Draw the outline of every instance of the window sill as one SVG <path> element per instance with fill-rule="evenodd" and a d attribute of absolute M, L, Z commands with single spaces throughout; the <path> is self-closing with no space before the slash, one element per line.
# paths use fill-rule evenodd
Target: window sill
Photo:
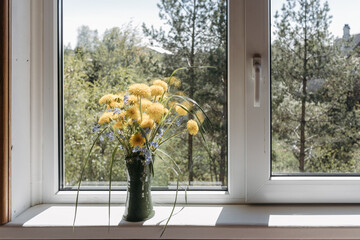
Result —
<path fill-rule="evenodd" d="M 191 205 L 183 208 L 177 207 L 163 238 L 168 239 L 280 239 L 358 239 L 360 232 L 360 206 L 352 205 L 301 206 L 287 205 L 276 206 L 254 205 L 227 205 L 223 206 L 217 205 Z M 72 229 L 74 205 L 56 205 L 44 204 L 30 208 L 6 225 L 0 227 L 0 239 L 118 239 L 155 239 L 159 237 L 163 225 L 171 210 L 171 206 L 155 206 L 156 214 L 152 219 L 138 223 L 130 223 L 121 219 L 124 211 L 124 206 L 113 205 L 111 211 L 110 229 L 108 229 L 107 205 L 80 205 L 75 230 Z"/>

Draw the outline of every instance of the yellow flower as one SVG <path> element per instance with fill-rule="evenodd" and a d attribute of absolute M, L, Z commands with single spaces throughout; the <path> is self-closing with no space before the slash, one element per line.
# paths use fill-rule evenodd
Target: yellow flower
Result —
<path fill-rule="evenodd" d="M 138 133 L 137 134 L 133 134 L 130 138 L 130 144 L 132 147 L 141 146 L 145 143 L 145 138 L 140 135 L 142 134 Z"/>
<path fill-rule="evenodd" d="M 154 81 L 153 84 L 154 85 L 161 86 L 165 92 L 166 90 L 167 92 L 168 86 L 169 85 L 165 82 L 159 79 L 158 79 Z"/>
<path fill-rule="evenodd" d="M 183 116 L 187 115 L 187 111 L 180 106 L 176 106 L 175 109 L 178 114 Z"/>
<path fill-rule="evenodd" d="M 190 135 L 196 135 L 199 129 L 198 126 L 199 125 L 195 122 L 197 121 L 191 120 L 190 119 L 187 123 L 187 128 L 189 132 Z"/>
<path fill-rule="evenodd" d="M 114 120 L 124 119 L 126 115 L 126 111 L 121 111 L 121 113 L 119 114 L 114 114 L 112 118 Z"/>
<path fill-rule="evenodd" d="M 121 94 L 116 94 L 118 95 L 114 95 L 114 100 L 120 103 L 124 102 L 123 101 L 123 95 Z"/>
<path fill-rule="evenodd" d="M 100 98 L 99 103 L 100 104 L 108 104 L 114 100 L 115 99 L 115 95 L 111 94 L 107 94 Z"/>
<path fill-rule="evenodd" d="M 130 85 L 128 91 L 132 94 L 136 96 L 143 97 L 150 97 L 151 95 L 150 87 L 147 85 L 142 83 L 138 84 L 139 83 Z"/>
<path fill-rule="evenodd" d="M 109 107 L 113 109 L 116 108 L 122 108 L 123 106 L 123 104 L 115 101 L 112 101 L 109 105 Z"/>
<path fill-rule="evenodd" d="M 159 96 L 163 95 L 164 91 L 163 87 L 158 85 L 154 85 L 150 87 L 151 92 L 151 96 Z"/>
<path fill-rule="evenodd" d="M 170 111 L 166 108 L 165 107 L 164 111 L 165 109 L 164 114 L 165 115 Z"/>
<path fill-rule="evenodd" d="M 169 82 L 170 85 L 173 85 L 178 88 L 179 87 L 181 86 L 181 82 L 180 79 L 179 79 L 176 77 L 171 77 L 170 81 Z"/>
<path fill-rule="evenodd" d="M 133 125 L 134 121 L 133 123 L 133 119 L 129 119 L 127 122 L 127 125 L 131 125 L 129 126 Z"/>
<path fill-rule="evenodd" d="M 143 118 L 142 123 L 141 121 L 140 127 L 144 128 L 148 128 L 152 129 L 152 128 L 154 124 L 154 120 L 153 120 L 150 118 Z"/>
<path fill-rule="evenodd" d="M 131 107 L 126 111 L 126 115 L 130 117 L 132 119 L 138 120 L 139 116 L 140 118 L 140 113 L 139 109 L 137 105 Z"/>
<path fill-rule="evenodd" d="M 176 106 L 176 102 L 174 101 L 170 101 L 169 103 L 168 101 L 168 105 L 171 109 L 171 107 L 175 107 Z"/>
<path fill-rule="evenodd" d="M 132 104 L 136 104 L 138 101 L 138 100 L 137 96 L 133 95 L 130 95 L 128 101 L 128 103 L 132 105 Z"/>
<path fill-rule="evenodd" d="M 160 120 L 163 115 L 165 111 L 164 106 L 160 103 L 154 103 L 148 107 L 147 112 L 147 113 L 153 120 L 158 121 Z"/>
<path fill-rule="evenodd" d="M 103 113 L 98 122 L 100 124 L 108 123 L 112 120 L 113 114 L 112 112 L 107 112 Z"/>
<path fill-rule="evenodd" d="M 147 110 L 148 108 L 152 103 L 150 100 L 146 99 L 141 99 L 141 104 L 142 110 L 143 112 Z"/>
<path fill-rule="evenodd" d="M 203 123 L 205 118 L 202 112 L 201 111 L 197 111 L 195 114 L 199 120 L 201 124 Z"/>
<path fill-rule="evenodd" d="M 186 101 L 184 101 L 180 104 L 183 105 L 186 109 L 190 110 L 192 108 L 193 104 L 193 103 Z"/>
<path fill-rule="evenodd" d="M 113 123 L 113 128 L 118 129 L 122 129 L 123 127 L 123 125 L 121 121 L 116 122 L 114 125 Z"/>
<path fill-rule="evenodd" d="M 182 91 L 178 91 L 174 94 L 177 95 L 182 96 L 186 96 L 186 94 Z"/>

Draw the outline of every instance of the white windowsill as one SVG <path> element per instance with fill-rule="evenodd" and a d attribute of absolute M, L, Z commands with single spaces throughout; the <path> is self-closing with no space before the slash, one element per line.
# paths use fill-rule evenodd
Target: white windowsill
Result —
<path fill-rule="evenodd" d="M 170 239 L 281 239 L 359 239 L 360 233 L 360 206 L 354 205 L 299 206 L 291 205 L 272 206 L 256 205 L 227 205 L 223 206 L 217 205 L 191 205 L 183 208 L 177 207 L 175 211 L 176 215 L 171 220 L 163 238 Z M 106 205 L 80 205 L 75 230 L 72 229 L 74 205 L 57 205 L 43 204 L 31 208 L 27 210 L 11 222 L 0 227 L 0 239 L 140 239 L 155 239 L 159 237 L 163 225 L 171 210 L 171 206 L 155 206 L 156 214 L 152 219 L 138 223 L 129 223 L 121 219 L 124 211 L 123 205 L 113 205 L 111 209 L 111 226 L 108 230 L 108 209 Z"/>

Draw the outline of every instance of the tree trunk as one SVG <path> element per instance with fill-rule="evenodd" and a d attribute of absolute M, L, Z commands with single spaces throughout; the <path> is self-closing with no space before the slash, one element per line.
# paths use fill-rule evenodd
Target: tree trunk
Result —
<path fill-rule="evenodd" d="M 193 7 L 192 26 L 191 45 L 191 49 L 189 59 L 190 70 L 189 71 L 190 79 L 189 84 L 189 98 L 193 98 L 194 93 L 195 77 L 194 67 L 195 63 L 195 41 L 196 21 L 196 0 L 193 0 Z M 191 185 L 191 181 L 192 183 L 194 178 L 193 167 L 193 136 L 189 134 L 188 135 L 188 163 L 189 181 L 189 185 Z M 191 119 L 191 117 L 189 114 L 189 118 Z"/>
<path fill-rule="evenodd" d="M 223 140 L 220 140 L 221 145 L 220 160 L 219 166 L 220 170 L 220 174 L 219 179 L 221 182 L 223 187 L 225 185 L 226 171 L 226 167 L 227 147 L 227 143 L 226 138 L 224 142 Z M 224 96 L 223 107 L 223 113 L 222 120 L 224 124 L 225 127 L 226 125 L 225 125 L 227 118 L 227 110 L 228 112 L 227 105 L 227 73 L 225 70 L 222 75 L 224 85 L 223 92 Z M 223 129 L 224 137 L 227 138 L 227 127 L 224 128 L 226 129 Z"/>
<path fill-rule="evenodd" d="M 306 112 L 307 86 L 307 77 L 308 73 L 307 68 L 307 28 L 306 24 L 307 20 L 307 15 L 305 11 L 305 15 L 304 40 L 304 44 L 303 73 L 302 86 L 301 107 L 301 113 L 300 134 L 300 145 L 299 166 L 299 170 L 300 172 L 304 172 L 305 162 L 305 150 L 306 140 L 305 135 L 306 119 Z"/>

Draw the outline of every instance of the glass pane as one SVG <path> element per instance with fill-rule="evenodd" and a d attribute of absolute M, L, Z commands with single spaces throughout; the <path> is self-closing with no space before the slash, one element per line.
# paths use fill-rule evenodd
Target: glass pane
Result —
<path fill-rule="evenodd" d="M 207 131 L 203 140 L 201 134 L 191 137 L 185 132 L 173 138 L 161 147 L 173 160 L 162 154 L 163 159 L 156 158 L 154 164 L 155 176 L 151 183 L 155 189 L 175 189 L 177 177 L 173 169 L 178 165 L 181 184 L 185 186 L 189 184 L 191 189 L 223 190 L 227 188 L 227 16 L 227 2 L 223 0 L 208 0 L 186 1 L 168 0 L 164 1 L 150 0 L 63 0 L 63 43 L 64 71 L 63 75 L 64 113 L 64 157 L 63 162 L 64 188 L 74 188 L 78 180 L 79 174 L 90 148 L 98 133 L 93 132 L 102 113 L 107 110 L 105 105 L 99 105 L 99 99 L 106 94 L 122 94 L 130 84 L 144 82 L 151 85 L 155 79 L 166 80 L 176 68 L 187 67 L 175 73 L 176 79 L 170 90 L 174 93 L 192 98 L 201 105 L 212 123 L 203 124 Z M 95 144 L 83 178 L 83 186 L 94 189 L 107 189 L 109 176 L 109 167 L 112 151 L 118 142 L 115 138 L 112 142 L 109 132 L 105 132 Z M 125 158 L 120 152 L 116 157 L 112 179 L 114 188 L 123 189 L 126 184 Z M 179 116 L 173 125 L 181 124 L 185 126 L 189 116 Z M 171 127 L 166 133 L 168 137 L 176 133 L 177 127 Z M 202 66 L 211 66 L 212 68 L 198 68 Z M 174 118 L 177 113 L 172 111 Z"/>
<path fill-rule="evenodd" d="M 360 31 L 359 16 L 360 0 L 331 0 L 327 1 L 319 0 L 271 0 L 271 28 L 272 36 L 271 43 L 272 143 L 272 175 L 303 174 L 331 175 L 356 174 L 360 172 L 360 152 L 359 148 L 360 132 L 360 79 L 359 62 Z"/>

